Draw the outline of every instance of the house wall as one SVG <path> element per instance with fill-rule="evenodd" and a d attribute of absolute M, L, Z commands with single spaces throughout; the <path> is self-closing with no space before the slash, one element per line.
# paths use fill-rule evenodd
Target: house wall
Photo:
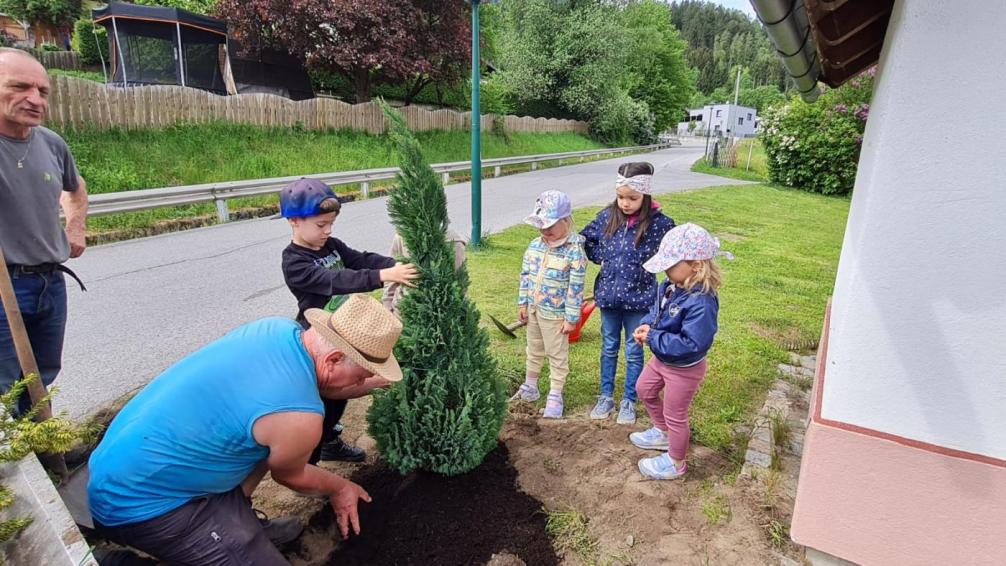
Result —
<path fill-rule="evenodd" d="M 791 533 L 797 542 L 859 564 L 1006 564 L 1006 356 L 1002 355 L 1006 331 L 1006 223 L 1006 197 L 997 169 L 1006 122 L 934 135 L 918 135 L 917 116 L 945 115 L 962 107 L 980 107 L 1003 96 L 1006 76 L 989 68 L 989 54 L 1006 51 L 1006 37 L 998 25 L 1006 19 L 1006 4 L 998 0 L 976 0 L 966 3 L 898 0 L 895 4 L 877 74 L 818 376 Z"/>
<path fill-rule="evenodd" d="M 755 125 L 757 121 L 757 113 L 755 109 L 731 104 L 717 104 L 689 110 L 689 116 L 701 116 L 701 124 L 696 126 L 696 131 L 700 130 L 704 131 L 708 123 L 714 132 L 718 129 L 724 136 L 729 134 L 735 136 L 746 137 L 755 135 Z M 688 122 L 683 122 L 678 125 L 678 133 L 687 133 Z M 743 124 L 738 123 L 738 118 L 743 118 Z"/>

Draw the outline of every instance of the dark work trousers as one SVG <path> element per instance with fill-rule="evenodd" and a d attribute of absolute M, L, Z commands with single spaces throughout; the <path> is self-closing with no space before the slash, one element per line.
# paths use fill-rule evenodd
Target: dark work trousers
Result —
<path fill-rule="evenodd" d="M 95 530 L 101 536 L 116 543 L 134 548 L 172 565 L 197 566 L 279 566 L 290 564 L 268 538 L 249 501 L 239 486 L 226 493 L 198 497 L 176 509 L 149 520 L 107 528 L 95 520 Z"/>
<path fill-rule="evenodd" d="M 7 266 L 11 277 L 18 304 L 41 376 L 42 381 L 47 387 L 52 384 L 60 370 L 67 314 L 67 297 L 63 272 L 55 271 L 44 273 L 29 273 L 16 266 Z M 6 392 L 22 375 L 14 344 L 12 333 L 4 311 L 0 308 L 0 392 Z M 21 415 L 30 409 L 31 401 L 26 390 L 15 408 Z"/>

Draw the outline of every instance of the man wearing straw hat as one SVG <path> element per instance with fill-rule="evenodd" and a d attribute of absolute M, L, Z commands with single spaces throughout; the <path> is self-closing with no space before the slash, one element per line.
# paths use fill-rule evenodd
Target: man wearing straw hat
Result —
<path fill-rule="evenodd" d="M 269 520 L 257 518 L 249 497 L 267 470 L 276 482 L 302 493 L 328 496 L 343 536 L 360 531 L 357 500 L 371 501 L 363 487 L 307 462 L 321 435 L 324 410 L 321 397 L 352 398 L 403 377 L 392 351 L 402 329 L 401 323 L 376 300 L 364 295 L 352 295 L 333 314 L 319 309 L 307 310 L 308 331 L 290 319 L 268 318 L 244 325 L 179 361 L 157 377 L 122 409 L 91 457 L 88 497 L 97 532 L 110 540 L 131 546 L 170 564 L 270 565 L 287 563 L 275 546 L 297 538 L 302 528 L 296 518 Z"/>

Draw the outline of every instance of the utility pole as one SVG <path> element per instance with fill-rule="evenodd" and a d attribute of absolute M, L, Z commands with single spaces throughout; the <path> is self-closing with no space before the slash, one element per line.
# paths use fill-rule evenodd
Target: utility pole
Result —
<path fill-rule="evenodd" d="M 480 142 L 481 129 L 480 90 L 480 48 L 479 9 L 481 0 L 471 0 L 472 12 L 472 64 L 471 139 L 471 203 L 472 227 L 471 242 L 472 246 L 479 246 L 481 241 L 481 165 Z"/>

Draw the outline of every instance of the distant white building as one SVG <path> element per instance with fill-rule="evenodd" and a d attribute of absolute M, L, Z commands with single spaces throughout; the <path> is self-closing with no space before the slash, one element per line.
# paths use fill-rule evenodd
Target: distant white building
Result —
<path fill-rule="evenodd" d="M 678 135 L 695 134 L 705 134 L 707 129 L 711 130 L 712 135 L 743 137 L 750 137 L 756 134 L 758 118 L 756 109 L 732 104 L 716 104 L 688 110 L 688 120 L 679 123 L 677 129 Z M 689 123 L 694 123 L 693 128 L 689 129 Z"/>

